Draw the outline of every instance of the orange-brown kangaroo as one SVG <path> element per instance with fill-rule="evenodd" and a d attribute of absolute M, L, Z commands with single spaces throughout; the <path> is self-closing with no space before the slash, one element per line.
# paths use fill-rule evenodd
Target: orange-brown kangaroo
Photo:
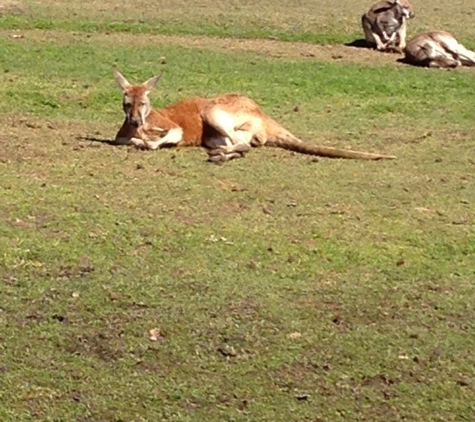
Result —
<path fill-rule="evenodd" d="M 148 94 L 158 82 L 161 76 L 156 76 L 139 85 L 130 84 L 119 71 L 115 69 L 114 78 L 123 91 L 123 107 L 125 114 L 125 121 L 115 137 L 116 144 L 132 144 L 139 148 L 154 150 L 161 147 L 176 146 L 202 146 L 208 150 L 209 161 L 222 162 L 242 156 L 253 147 L 265 145 L 282 148 L 304 154 L 333 158 L 375 160 L 396 158 L 391 156 L 319 146 L 304 142 L 297 138 L 266 114 L 255 101 L 245 96 L 234 94 L 228 94 L 213 98 L 188 98 L 158 110 L 152 108 Z"/>

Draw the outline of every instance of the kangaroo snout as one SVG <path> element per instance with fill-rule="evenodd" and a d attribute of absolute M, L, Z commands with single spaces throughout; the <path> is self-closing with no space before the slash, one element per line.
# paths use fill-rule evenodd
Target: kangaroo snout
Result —
<path fill-rule="evenodd" d="M 139 118 L 130 117 L 129 120 L 129 124 L 135 128 L 137 128 L 141 126 L 142 124 L 142 120 L 143 119 Z"/>

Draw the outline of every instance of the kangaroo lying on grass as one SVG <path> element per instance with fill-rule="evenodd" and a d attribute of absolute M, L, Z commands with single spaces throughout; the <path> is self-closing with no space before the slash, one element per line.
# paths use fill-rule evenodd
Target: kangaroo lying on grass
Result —
<path fill-rule="evenodd" d="M 156 76 L 139 85 L 130 84 L 119 71 L 115 69 L 114 74 L 116 81 L 123 91 L 123 109 L 125 113 L 125 121 L 115 137 L 115 144 L 132 144 L 139 148 L 154 150 L 161 147 L 178 146 L 202 146 L 208 150 L 209 161 L 222 162 L 242 156 L 253 147 L 265 145 L 282 148 L 304 154 L 326 157 L 370 160 L 391 159 L 396 157 L 370 153 L 339 149 L 306 143 L 297 138 L 266 114 L 255 101 L 247 97 L 235 94 L 228 94 L 210 99 L 200 98 L 188 98 L 158 110 L 152 108 L 148 95 L 151 90 L 158 82 L 161 76 Z"/>
<path fill-rule="evenodd" d="M 402 52 L 406 44 L 406 30 L 407 32 L 406 20 L 414 17 L 413 5 L 407 0 L 390 0 L 388 1 L 380 1 L 372 6 L 362 17 L 362 24 L 366 40 L 370 46 L 374 46 L 380 51 L 391 51 Z"/>
<path fill-rule="evenodd" d="M 415 65 L 436 68 L 452 68 L 463 65 L 468 66 L 475 66 L 475 52 L 468 50 L 461 44 L 449 32 L 438 30 L 434 30 L 418 34 L 408 42 L 405 51 L 405 62 Z"/>

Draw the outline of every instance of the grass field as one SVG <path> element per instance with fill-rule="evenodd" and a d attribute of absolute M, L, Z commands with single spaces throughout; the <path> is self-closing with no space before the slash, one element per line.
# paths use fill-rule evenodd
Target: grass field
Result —
<path fill-rule="evenodd" d="M 322 422 L 345 421 L 471 421 L 475 419 L 475 211 L 475 130 L 473 126 L 475 87 L 473 70 L 431 71 L 399 64 L 396 56 L 342 45 L 360 38 L 359 16 L 369 5 L 354 0 L 301 2 L 296 0 L 251 2 L 123 1 L 0 1 L 0 337 L 0 420 L 89 422 L 182 421 Z M 122 123 L 121 94 L 111 75 L 114 65 L 137 83 L 164 71 L 164 77 L 151 96 L 156 108 L 188 96 L 238 92 L 254 97 L 267 112 L 300 137 L 319 144 L 394 154 L 398 160 L 375 162 L 317 159 L 268 148 L 251 151 L 246 158 L 217 166 L 207 163 L 204 150 L 190 149 L 146 152 L 89 141 L 84 138 L 112 139 Z M 475 46 L 471 23 L 475 9 L 464 1 L 415 2 L 416 18 L 409 23 L 409 35 L 432 26 L 452 30 L 466 46 Z"/>

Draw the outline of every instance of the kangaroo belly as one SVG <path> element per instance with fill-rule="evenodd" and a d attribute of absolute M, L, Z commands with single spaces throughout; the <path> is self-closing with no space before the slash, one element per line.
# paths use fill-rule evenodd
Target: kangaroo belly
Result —
<path fill-rule="evenodd" d="M 207 100 L 200 98 L 189 98 L 173 104 L 159 111 L 167 116 L 167 118 L 183 129 L 182 140 L 177 146 L 201 146 L 204 138 L 204 127 L 203 120 L 201 116 L 201 111 Z"/>

